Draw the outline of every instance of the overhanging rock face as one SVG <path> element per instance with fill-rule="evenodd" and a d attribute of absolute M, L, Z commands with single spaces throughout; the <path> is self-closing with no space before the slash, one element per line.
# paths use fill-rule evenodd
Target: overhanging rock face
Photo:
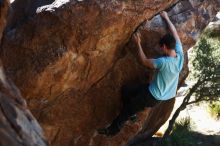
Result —
<path fill-rule="evenodd" d="M 21 96 L 20 92 L 14 84 L 5 76 L 2 63 L 0 59 L 0 145 L 3 146 L 46 146 L 48 145 L 46 141 L 44 140 L 43 133 L 41 128 L 35 119 L 27 108 L 25 100 Z M 8 8 L 8 1 L 4 0 L 0 0 L 0 40 L 4 29 L 6 21 L 6 17 Z"/>
<path fill-rule="evenodd" d="M 8 75 L 11 77 L 26 98 L 29 106 L 34 114 L 43 126 L 49 140 L 53 146 L 69 145 L 80 146 L 84 145 L 95 146 L 122 146 L 133 136 L 140 131 L 148 133 L 152 135 L 168 118 L 173 108 L 174 100 L 163 102 L 157 106 L 151 109 L 147 109 L 143 112 L 139 114 L 139 121 L 135 124 L 128 123 L 117 136 L 110 138 L 106 138 L 97 134 L 96 129 L 107 125 L 117 114 L 121 108 L 120 87 L 124 84 L 130 84 L 144 82 L 149 82 L 155 72 L 148 70 L 139 63 L 137 56 L 137 50 L 134 44 L 130 39 L 134 31 L 138 28 L 143 37 L 142 42 L 148 57 L 158 57 L 162 55 L 157 45 L 159 39 L 165 32 L 165 26 L 157 14 L 165 8 L 169 8 L 169 13 L 179 32 L 184 46 L 185 51 L 194 44 L 201 31 L 214 16 L 217 12 L 219 7 L 219 2 L 214 0 L 198 1 L 193 1 L 185 0 L 178 2 L 174 0 L 154 1 L 150 0 L 134 1 L 111 1 L 107 0 L 75 1 L 76 0 L 65 1 L 57 0 L 52 3 L 44 6 L 38 3 L 38 9 L 29 1 L 28 9 L 22 14 L 28 16 L 28 19 L 20 19 L 15 13 L 11 13 L 7 31 L 4 37 L 1 52 L 1 56 Z M 180 82 L 184 80 L 188 72 L 186 62 L 182 74 L 181 72 Z M 19 11 L 19 1 L 17 0 L 17 4 L 13 5 L 14 12 Z M 29 15 L 30 8 L 34 9 L 39 13 Z M 145 18 L 150 21 L 144 22 Z M 16 21 L 12 20 L 16 17 Z"/>

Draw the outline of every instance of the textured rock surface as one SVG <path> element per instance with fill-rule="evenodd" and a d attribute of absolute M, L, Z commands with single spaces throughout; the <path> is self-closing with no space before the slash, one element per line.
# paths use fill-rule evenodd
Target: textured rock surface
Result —
<path fill-rule="evenodd" d="M 1 0 L 0 3 L 0 13 L 1 11 L 0 16 L 0 39 L 1 41 L 3 31 L 6 24 L 6 17 L 8 9 L 8 4 L 9 6 L 8 1 L 5 1 Z"/>
<path fill-rule="evenodd" d="M 7 73 L 21 90 L 33 112 L 44 128 L 47 134 L 49 140 L 53 146 L 69 145 L 83 146 L 81 145 L 98 146 L 122 146 L 133 136 L 140 131 L 151 135 L 165 122 L 172 110 L 174 100 L 167 101 L 151 109 L 147 109 L 143 112 L 139 114 L 139 121 L 135 124 L 128 123 L 122 130 L 119 135 L 112 138 L 106 138 L 97 134 L 96 129 L 107 125 L 118 113 L 121 105 L 119 92 L 121 85 L 126 84 L 144 82 L 149 82 L 155 72 L 146 69 L 140 64 L 137 58 L 137 50 L 132 41 L 129 40 L 132 34 L 140 24 L 139 30 L 142 34 L 143 44 L 146 48 L 146 53 L 148 57 L 157 57 L 162 55 L 157 45 L 160 36 L 165 33 L 164 25 L 161 20 L 156 14 L 165 8 L 170 7 L 169 12 L 179 31 L 186 51 L 195 41 L 201 31 L 215 14 L 219 5 L 219 1 L 211 0 L 204 1 L 190 0 L 181 1 L 174 5 L 175 0 L 154 1 L 150 0 L 132 1 L 111 1 L 107 0 L 75 1 L 73 0 L 65 2 L 56 0 L 54 3 L 44 6 L 37 8 L 38 14 L 31 14 L 25 22 L 21 18 L 33 11 L 29 8 L 37 9 L 29 0 L 29 5 L 26 6 L 28 11 L 19 16 L 11 14 L 8 30 L 4 38 L 3 43 L 1 57 L 7 69 Z M 183 81 L 188 71 L 186 64 L 179 80 Z M 13 7 L 15 13 L 22 1 L 16 1 L 17 3 Z M 151 21 L 142 23 L 146 19 Z M 12 18 L 16 16 L 16 20 Z"/>
<path fill-rule="evenodd" d="M 3 69 L 2 63 L 0 63 L 0 138 L 0 146 L 46 146 L 48 145 L 44 139 L 43 136 L 42 130 L 41 128 L 35 119 L 27 108 L 25 100 L 21 97 L 20 91 L 17 88 L 5 75 Z M 8 5 L 8 1 L 4 0 L 0 0 L 0 38 L 1 38 L 4 28 L 6 21 L 5 19 L 7 14 Z"/>

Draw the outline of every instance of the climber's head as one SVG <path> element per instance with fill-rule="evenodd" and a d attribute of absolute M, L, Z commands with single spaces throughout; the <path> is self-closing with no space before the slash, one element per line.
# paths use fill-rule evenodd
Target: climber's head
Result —
<path fill-rule="evenodd" d="M 161 39 L 159 43 L 161 48 L 165 51 L 168 51 L 176 49 L 175 48 L 176 41 L 174 37 L 170 34 L 165 34 L 167 35 L 164 35 Z"/>

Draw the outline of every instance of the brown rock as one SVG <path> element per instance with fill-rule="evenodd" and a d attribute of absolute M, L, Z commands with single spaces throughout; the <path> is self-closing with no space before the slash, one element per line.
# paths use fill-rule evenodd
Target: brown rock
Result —
<path fill-rule="evenodd" d="M 168 118 L 173 108 L 174 100 L 167 101 L 151 109 L 147 109 L 143 112 L 139 114 L 139 121 L 135 124 L 128 123 L 122 130 L 119 135 L 112 138 L 106 138 L 97 134 L 96 129 L 107 125 L 118 113 L 121 105 L 119 92 L 120 88 L 123 84 L 146 82 L 153 76 L 154 72 L 143 67 L 138 61 L 135 48 L 133 42 L 128 40 L 136 29 L 140 24 L 139 30 L 143 35 L 143 44 L 149 50 L 145 50 L 148 57 L 158 57 L 161 55 L 157 45 L 159 38 L 165 32 L 164 25 L 156 13 L 170 6 L 169 13 L 179 31 L 184 45 L 185 51 L 194 44 L 200 32 L 207 24 L 216 13 L 219 6 L 217 2 L 213 0 L 205 1 L 193 1 L 189 0 L 181 1 L 174 5 L 175 0 L 157 1 L 146 0 L 138 1 L 117 1 L 101 0 L 80 1 L 72 0 L 64 4 L 58 0 L 50 5 L 44 6 L 37 8 L 37 14 L 31 15 L 27 21 L 17 20 L 12 22 L 4 38 L 2 49 L 1 57 L 7 69 L 7 73 L 21 90 L 32 110 L 45 129 L 49 140 L 53 146 L 69 145 L 80 146 L 86 145 L 93 146 L 121 146 L 139 131 L 152 135 Z M 183 81 L 188 72 L 186 63 L 179 81 Z M 150 20 L 150 22 L 142 23 L 146 19 Z"/>
<path fill-rule="evenodd" d="M 7 13 L 8 9 L 8 5 L 9 5 L 7 0 L 1 0 L 0 3 L 0 13 L 1 11 L 0 16 L 0 40 L 2 38 L 2 34 L 5 26 L 6 24 L 6 18 L 5 20 Z"/>
<path fill-rule="evenodd" d="M 0 145 L 3 146 L 46 146 L 48 145 L 44 138 L 42 130 L 38 123 L 27 108 L 25 100 L 22 98 L 20 92 L 14 84 L 5 76 L 2 64 L 0 59 L 0 138 Z M 1 39 L 3 30 L 4 30 L 5 25 L 8 6 L 8 1 L 6 0 L 1 0 L 0 3 L 0 41 Z"/>

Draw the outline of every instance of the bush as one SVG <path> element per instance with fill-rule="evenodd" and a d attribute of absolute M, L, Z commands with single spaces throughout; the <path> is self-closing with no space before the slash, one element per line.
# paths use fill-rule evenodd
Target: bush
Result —
<path fill-rule="evenodd" d="M 220 101 L 216 101 L 218 102 L 214 102 L 210 104 L 209 109 L 212 116 L 219 119 L 220 117 Z"/>

